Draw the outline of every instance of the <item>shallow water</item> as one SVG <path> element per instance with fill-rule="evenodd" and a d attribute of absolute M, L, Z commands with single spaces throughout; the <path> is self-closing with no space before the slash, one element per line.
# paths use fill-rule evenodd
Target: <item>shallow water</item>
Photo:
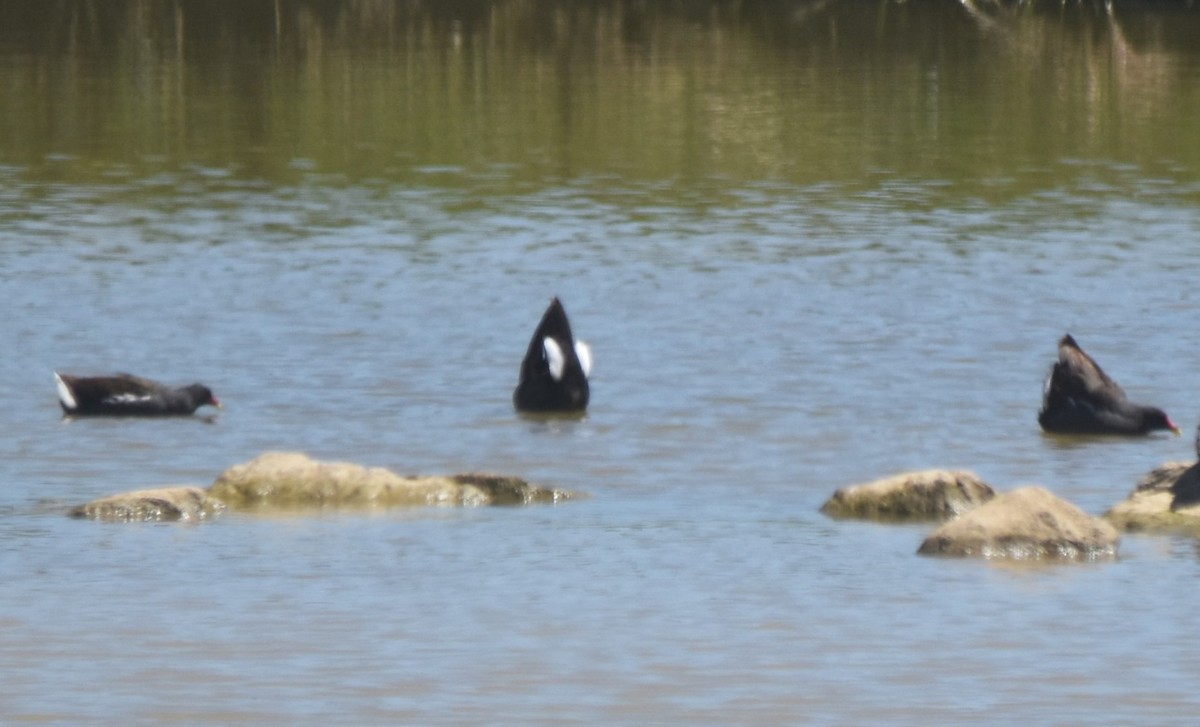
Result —
<path fill-rule="evenodd" d="M 1084 724 L 1186 723 L 1200 670 L 1185 610 L 1196 592 L 1197 544 L 1187 537 L 1125 536 L 1117 562 L 1042 568 L 916 557 L 928 527 L 829 521 L 817 509 L 835 488 L 918 467 L 969 467 L 1000 489 L 1037 482 L 1096 515 L 1126 496 L 1142 473 L 1167 460 L 1190 459 L 1200 393 L 1193 385 L 1200 163 L 1197 14 L 1168 8 L 967 11 L 964 5 L 768 5 L 738 12 L 716 2 L 701 14 L 600 4 L 574 14 L 533 4 L 353 5 L 319 14 L 285 5 L 267 34 L 233 10 L 226 21 L 136 2 L 56 19 L 32 11 L 0 34 L 0 285 L 7 308 L 0 499 L 0 714 L 8 724 Z M 562 506 L 271 517 L 232 515 L 197 525 L 110 525 L 66 519 L 63 508 L 120 490 L 178 483 L 207 485 L 224 468 L 276 448 L 420 473 L 491 469 L 590 495 Z M 1059 336 L 1068 329 L 1135 398 L 1163 406 L 1190 434 L 1132 440 L 1047 438 L 1035 424 L 1041 389 Z M 556 293 L 596 356 L 591 409 L 581 421 L 521 418 L 510 407 L 519 361 L 545 304 Z M 56 404 L 51 372 L 130 371 L 177 383 L 206 382 L 227 405 L 214 419 L 62 421 Z"/>

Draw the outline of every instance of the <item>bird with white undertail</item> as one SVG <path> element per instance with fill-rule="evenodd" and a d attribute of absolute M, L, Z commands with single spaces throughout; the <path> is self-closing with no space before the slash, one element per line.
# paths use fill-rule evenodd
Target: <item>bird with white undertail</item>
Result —
<path fill-rule="evenodd" d="M 573 337 L 569 321 L 560 300 L 556 297 L 550 303 L 532 337 L 521 365 L 519 380 L 513 396 L 515 409 L 522 412 L 583 412 L 588 405 L 590 396 L 588 379 L 592 368 L 592 355 L 590 347 L 584 341 L 576 341 Z"/>
<path fill-rule="evenodd" d="M 193 414 L 200 406 L 209 405 L 221 409 L 222 404 L 208 387 L 198 383 L 180 387 L 173 387 L 125 373 L 104 376 L 88 377 L 54 373 L 61 409 L 68 416 L 180 416 Z"/>

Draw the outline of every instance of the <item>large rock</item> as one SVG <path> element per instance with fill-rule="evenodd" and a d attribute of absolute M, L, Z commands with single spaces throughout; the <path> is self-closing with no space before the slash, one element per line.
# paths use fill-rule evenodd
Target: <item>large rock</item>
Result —
<path fill-rule="evenodd" d="M 1193 462 L 1171 462 L 1160 466 L 1143 476 L 1127 499 L 1112 508 L 1102 516 L 1119 529 L 1126 531 L 1182 531 L 1200 534 L 1200 503 L 1184 503 L 1185 497 L 1177 503 L 1176 489 L 1186 492 L 1195 489 L 1196 481 L 1200 476 L 1200 468 Z"/>
<path fill-rule="evenodd" d="M 225 508 L 224 503 L 211 497 L 200 487 L 168 487 L 127 492 L 105 497 L 72 509 L 69 514 L 74 517 L 117 522 L 140 521 L 196 521 L 218 516 Z"/>
<path fill-rule="evenodd" d="M 924 554 L 995 557 L 1015 559 L 1059 559 L 1082 560 L 1115 558 L 1119 535 L 1117 530 L 1104 520 L 1092 517 L 1041 487 L 1024 487 L 998 496 L 991 501 L 941 526 L 924 541 L 917 552 Z"/>
<path fill-rule="evenodd" d="M 234 466 L 223 472 L 209 489 L 208 494 L 223 501 L 233 508 L 273 507 L 284 508 L 501 505 L 557 502 L 574 496 L 566 491 L 536 487 L 518 478 L 481 474 L 418 477 L 402 476 L 383 468 L 367 468 L 353 463 L 317 461 L 301 453 L 272 452 L 264 454 L 248 463 Z"/>
<path fill-rule="evenodd" d="M 993 489 L 974 474 L 967 471 L 925 470 L 902 474 L 861 485 L 850 486 L 838 489 L 821 508 L 822 512 L 832 517 L 890 520 L 943 520 L 956 517 L 992 499 L 995 494 Z"/>

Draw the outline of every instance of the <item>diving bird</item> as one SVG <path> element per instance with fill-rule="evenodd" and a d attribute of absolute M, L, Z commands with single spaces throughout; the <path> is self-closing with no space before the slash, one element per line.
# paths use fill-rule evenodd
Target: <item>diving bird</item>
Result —
<path fill-rule="evenodd" d="M 566 313 L 559 299 L 555 296 L 550 303 L 533 335 L 521 366 L 519 380 L 513 395 L 514 406 L 520 412 L 580 412 L 585 410 L 589 401 L 588 377 L 592 366 L 591 348 L 582 341 L 574 341 Z"/>
<path fill-rule="evenodd" d="M 1044 385 L 1042 408 L 1038 416 L 1039 425 L 1047 432 L 1078 434 L 1106 434 L 1139 435 L 1158 430 L 1169 430 L 1178 435 L 1180 430 L 1164 411 L 1156 407 L 1138 404 L 1129 401 L 1123 389 L 1104 372 L 1079 346 L 1072 336 L 1067 333 L 1058 343 L 1058 359 Z"/>
<path fill-rule="evenodd" d="M 201 405 L 211 405 L 220 409 L 221 403 L 208 387 L 198 384 L 175 388 L 125 373 L 99 377 L 83 377 L 56 373 L 55 378 L 61 407 L 66 414 L 74 416 L 102 415 L 115 416 L 146 416 L 191 415 Z"/>

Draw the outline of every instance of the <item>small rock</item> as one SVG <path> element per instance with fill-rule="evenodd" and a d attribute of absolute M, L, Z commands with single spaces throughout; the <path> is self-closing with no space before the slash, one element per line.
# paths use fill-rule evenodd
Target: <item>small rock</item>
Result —
<path fill-rule="evenodd" d="M 219 515 L 225 508 L 224 503 L 208 496 L 203 489 L 196 487 L 168 487 L 127 492 L 113 495 L 73 508 L 70 512 L 71 517 L 117 522 L 142 521 L 190 521 L 207 519 Z"/>
<path fill-rule="evenodd" d="M 1115 558 L 1119 535 L 1116 529 L 1106 521 L 1092 517 L 1041 487 L 1024 487 L 998 496 L 991 501 L 940 527 L 923 542 L 918 551 L 923 554 L 994 557 L 1025 560 L 1038 559 L 1094 560 Z"/>
<path fill-rule="evenodd" d="M 521 505 L 541 503 L 553 503 L 577 496 L 572 493 L 562 490 L 542 488 L 532 485 L 521 478 L 483 473 L 467 473 L 453 475 L 449 478 L 464 489 L 463 499 L 465 504 L 506 505 Z"/>
<path fill-rule="evenodd" d="M 1134 491 L 1138 492 L 1155 490 L 1160 491 L 1164 490 L 1169 491 L 1176 483 L 1182 474 L 1193 466 L 1192 462 L 1177 461 L 1166 463 L 1150 471 L 1139 480 Z"/>
<path fill-rule="evenodd" d="M 1192 532 L 1200 535 L 1200 504 L 1192 501 L 1200 471 L 1194 462 L 1171 462 L 1160 466 L 1143 476 L 1127 499 L 1112 508 L 1102 516 L 1119 529 L 1127 532 L 1148 531 Z"/>
<path fill-rule="evenodd" d="M 994 490 L 970 471 L 926 470 L 902 474 L 864 484 L 839 488 L 820 510 L 830 517 L 893 520 L 944 520 L 956 517 L 992 499 L 995 495 Z"/>

